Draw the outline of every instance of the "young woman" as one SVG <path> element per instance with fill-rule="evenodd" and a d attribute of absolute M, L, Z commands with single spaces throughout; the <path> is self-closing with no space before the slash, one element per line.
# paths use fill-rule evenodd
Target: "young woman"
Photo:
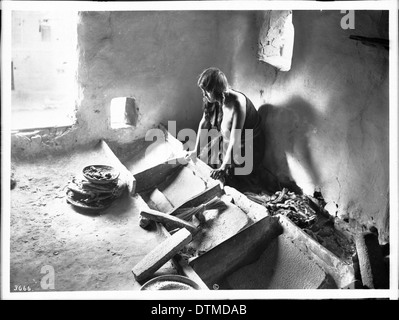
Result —
<path fill-rule="evenodd" d="M 203 94 L 203 107 L 204 113 L 199 125 L 195 149 L 188 153 L 188 157 L 198 156 L 215 169 L 211 173 L 211 178 L 224 180 L 225 184 L 233 186 L 239 189 L 243 189 L 250 179 L 256 176 L 262 162 L 265 142 L 262 130 L 260 117 L 252 102 L 242 93 L 231 88 L 224 73 L 217 68 L 212 67 L 202 71 L 197 83 Z M 211 135 L 214 139 L 209 143 L 203 140 L 208 138 L 210 129 L 219 134 Z M 241 171 L 235 170 L 241 167 Z"/>

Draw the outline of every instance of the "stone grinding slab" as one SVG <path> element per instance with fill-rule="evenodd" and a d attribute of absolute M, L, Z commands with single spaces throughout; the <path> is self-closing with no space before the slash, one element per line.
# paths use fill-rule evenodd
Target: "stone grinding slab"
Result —
<path fill-rule="evenodd" d="M 161 191 L 159 191 L 156 187 L 149 196 L 147 201 L 147 199 L 144 200 L 147 202 L 151 209 L 157 210 L 166 213 L 172 211 L 174 207 Z"/>
<path fill-rule="evenodd" d="M 327 274 L 318 265 L 302 252 L 286 237 L 282 234 L 272 240 L 254 263 L 244 266 L 226 277 L 223 282 L 231 289 L 313 289 L 324 288 L 329 281 Z M 332 284 L 326 286 L 332 288 L 337 288 Z"/>
<path fill-rule="evenodd" d="M 198 251 L 208 251 L 224 241 L 237 234 L 241 230 L 251 223 L 251 221 L 245 213 L 239 208 L 224 198 L 221 199 L 227 204 L 227 209 L 222 212 L 218 213 L 217 210 L 213 210 L 205 211 L 204 214 L 206 221 L 199 226 L 200 230 L 193 238 L 192 242 L 187 246 Z"/>
<path fill-rule="evenodd" d="M 164 195 L 174 207 L 177 207 L 191 198 L 197 195 L 206 189 L 206 185 L 204 181 L 193 173 L 193 171 L 185 167 L 181 167 L 178 171 L 158 186 L 158 188 Z"/>

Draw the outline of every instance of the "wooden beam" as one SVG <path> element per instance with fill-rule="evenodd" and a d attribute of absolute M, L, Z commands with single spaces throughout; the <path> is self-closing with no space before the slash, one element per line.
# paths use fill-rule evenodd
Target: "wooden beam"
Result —
<path fill-rule="evenodd" d="M 282 233 L 283 229 L 277 218 L 268 216 L 244 229 L 234 236 L 228 239 L 199 257 L 192 260 L 189 264 L 200 277 L 201 277 L 208 287 L 212 287 L 216 283 L 223 277 L 244 265 L 256 260 L 267 245 L 272 240 Z"/>
<path fill-rule="evenodd" d="M 183 248 L 187 244 L 192 240 L 192 234 L 187 229 L 183 228 L 168 238 L 158 245 L 151 251 L 138 263 L 132 268 L 132 272 L 135 278 L 138 282 L 142 282 L 150 277 L 161 267 Z"/>

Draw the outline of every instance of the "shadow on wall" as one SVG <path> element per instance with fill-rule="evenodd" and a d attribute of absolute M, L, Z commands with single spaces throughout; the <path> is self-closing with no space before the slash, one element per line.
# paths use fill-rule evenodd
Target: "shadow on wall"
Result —
<path fill-rule="evenodd" d="M 299 96 L 293 96 L 286 104 L 278 106 L 267 104 L 262 105 L 258 111 L 261 117 L 266 142 L 263 164 L 268 173 L 263 178 L 267 183 L 270 179 L 268 175 L 273 174 L 278 183 L 274 183 L 272 187 L 280 189 L 285 187 L 294 192 L 302 194 L 303 190 L 297 184 L 301 185 L 301 181 L 295 181 L 289 165 L 288 158 L 290 156 L 296 160 L 304 170 L 308 177 L 315 186 L 319 186 L 319 175 L 317 166 L 314 162 L 310 145 L 309 137 L 316 126 L 317 118 L 314 112 L 314 109 L 309 103 Z"/>

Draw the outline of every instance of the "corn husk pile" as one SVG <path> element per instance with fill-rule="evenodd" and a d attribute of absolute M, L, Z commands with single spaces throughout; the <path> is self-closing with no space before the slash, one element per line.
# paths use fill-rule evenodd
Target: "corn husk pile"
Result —
<path fill-rule="evenodd" d="M 77 207 L 89 209 L 103 209 L 111 205 L 113 201 L 114 201 L 122 195 L 125 185 L 119 178 L 113 179 L 108 182 L 106 180 L 98 178 L 102 182 L 98 182 L 94 179 L 88 180 L 84 175 L 74 177 L 68 182 L 66 195 L 67 202 Z"/>
<path fill-rule="evenodd" d="M 272 215 L 281 214 L 286 216 L 300 228 L 309 228 L 317 221 L 317 213 L 310 207 L 308 198 L 304 195 L 299 195 L 293 192 L 289 192 L 285 187 L 283 190 L 275 192 L 273 195 L 262 194 L 258 194 L 247 192 L 245 194 L 249 199 L 266 207 Z"/>
<path fill-rule="evenodd" d="M 316 241 L 345 261 L 350 263 L 355 249 L 353 241 L 344 234 L 335 228 L 334 218 L 323 213 L 325 201 L 322 199 L 317 206 L 312 208 L 310 205 L 311 201 L 307 196 L 295 194 L 294 192 L 289 192 L 286 188 L 271 195 L 264 194 L 244 193 L 249 199 L 266 207 L 271 215 L 281 214 L 287 217 L 300 228 Z M 313 208 L 317 210 L 316 212 Z"/>

